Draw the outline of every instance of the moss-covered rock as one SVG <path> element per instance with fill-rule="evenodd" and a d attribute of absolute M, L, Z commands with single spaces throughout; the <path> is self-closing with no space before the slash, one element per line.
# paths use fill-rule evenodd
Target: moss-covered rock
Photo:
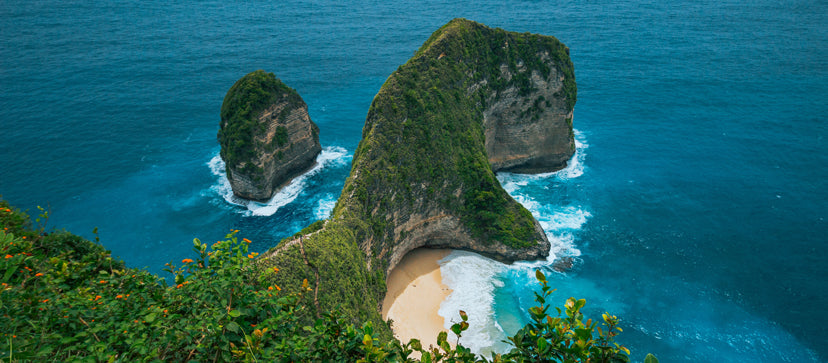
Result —
<path fill-rule="evenodd" d="M 436 31 L 406 64 L 399 67 L 387 80 L 374 99 L 367 116 L 362 139 L 355 153 L 351 171 L 331 218 L 323 228 L 308 229 L 309 233 L 286 240 L 267 254 L 261 262 L 298 272 L 296 276 L 280 275 L 284 286 L 300 286 L 296 282 L 308 279 L 322 309 L 338 304 L 351 317 L 380 321 L 379 308 L 386 289 L 385 280 L 387 274 L 409 250 L 420 247 L 440 247 L 471 250 L 505 262 L 546 257 L 550 245 L 541 227 L 528 211 L 505 192 L 495 177 L 492 165 L 498 157 L 524 161 L 499 165 L 498 169 L 552 170 L 563 167 L 572 154 L 571 117 L 576 95 L 573 67 L 566 47 L 554 37 L 508 32 L 463 19 L 455 19 Z M 526 150 L 543 149 L 546 143 L 555 150 L 517 157 L 489 145 L 504 145 L 504 140 L 519 144 Z M 533 140 L 516 140 L 526 133 L 538 133 Z M 537 126 L 546 123 L 553 127 Z"/>
<path fill-rule="evenodd" d="M 257 70 L 243 77 L 232 86 L 226 95 L 221 110 L 221 120 L 218 138 L 221 145 L 221 156 L 225 163 L 227 176 L 235 195 L 245 199 L 267 200 L 283 185 L 313 166 L 321 148 L 318 137 L 319 129 L 310 119 L 305 103 L 296 91 L 278 80 L 273 73 Z"/>

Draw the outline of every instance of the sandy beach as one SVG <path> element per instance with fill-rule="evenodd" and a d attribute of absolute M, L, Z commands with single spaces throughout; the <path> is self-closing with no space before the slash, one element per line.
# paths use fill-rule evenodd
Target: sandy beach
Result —
<path fill-rule="evenodd" d="M 393 319 L 393 330 L 398 339 L 405 342 L 413 338 L 420 339 L 424 347 L 436 344 L 437 333 L 444 330 L 444 318 L 438 315 L 440 304 L 450 294 L 451 290 L 443 284 L 438 261 L 449 254 L 451 250 L 417 249 L 408 253 L 388 276 L 387 281 L 388 290 L 382 308 L 383 319 Z"/>

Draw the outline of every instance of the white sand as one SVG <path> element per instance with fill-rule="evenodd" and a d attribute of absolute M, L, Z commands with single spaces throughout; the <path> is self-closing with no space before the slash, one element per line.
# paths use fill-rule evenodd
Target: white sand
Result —
<path fill-rule="evenodd" d="M 384 319 L 393 319 L 392 327 L 397 338 L 404 343 L 413 338 L 419 339 L 424 347 L 436 344 L 437 333 L 444 330 L 444 318 L 438 314 L 441 302 L 452 292 L 449 288 L 443 284 L 438 261 L 449 254 L 451 250 L 421 249 L 415 249 L 407 254 L 391 272 L 386 280 L 388 289 L 382 308 L 382 315 Z"/>

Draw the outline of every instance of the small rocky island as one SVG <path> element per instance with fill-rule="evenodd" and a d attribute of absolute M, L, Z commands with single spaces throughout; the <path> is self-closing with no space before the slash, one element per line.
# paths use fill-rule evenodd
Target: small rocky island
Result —
<path fill-rule="evenodd" d="M 269 200 L 276 191 L 295 177 L 314 166 L 316 157 L 321 151 L 318 127 L 311 121 L 306 104 L 297 92 L 276 78 L 274 74 L 258 70 L 244 76 L 232 86 L 225 96 L 221 109 L 221 119 L 218 139 L 221 146 L 220 155 L 226 166 L 226 173 L 234 194 L 241 198 L 259 201 Z"/>

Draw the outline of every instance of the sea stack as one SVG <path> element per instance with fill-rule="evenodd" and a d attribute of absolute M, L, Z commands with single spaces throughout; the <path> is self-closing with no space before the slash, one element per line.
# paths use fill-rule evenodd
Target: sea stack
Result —
<path fill-rule="evenodd" d="M 220 155 L 226 166 L 226 173 L 234 193 L 237 197 L 259 201 L 269 200 L 276 191 L 292 179 L 314 166 L 316 157 L 321 151 L 318 127 L 311 121 L 306 104 L 297 92 L 275 77 L 273 73 L 258 70 L 244 76 L 232 86 L 225 96 L 221 109 L 221 118 L 218 139 L 221 146 Z"/>
<path fill-rule="evenodd" d="M 304 295 L 323 310 L 337 306 L 350 318 L 373 321 L 380 331 L 389 331 L 378 311 L 387 290 L 386 278 L 408 252 L 421 247 L 469 250 L 506 263 L 546 258 L 551 245 L 540 223 L 502 188 L 494 172 L 500 170 L 544 172 L 563 168 L 575 150 L 571 122 L 577 92 L 573 66 L 567 46 L 551 36 L 511 32 L 463 19 L 454 19 L 433 33 L 412 58 L 395 70 L 386 80 L 371 103 L 349 175 L 329 220 L 316 222 L 262 255 L 262 265 L 291 272 L 277 274 L 274 281 L 280 286 L 303 286 L 305 279 L 314 293 Z M 306 293 L 308 288 L 288 292 Z"/>

